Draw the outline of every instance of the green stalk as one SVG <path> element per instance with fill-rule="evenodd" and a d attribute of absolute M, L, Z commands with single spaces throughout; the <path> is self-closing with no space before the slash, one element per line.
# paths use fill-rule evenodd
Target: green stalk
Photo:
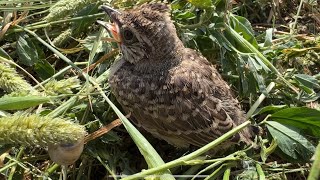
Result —
<path fill-rule="evenodd" d="M 59 76 L 63 74 L 67 71 L 73 67 L 70 66 L 68 66 L 62 69 L 58 72 L 56 73 L 51 77 L 43 81 L 39 84 L 35 85 L 34 88 L 36 88 L 41 85 L 43 86 L 45 84 L 51 80 L 54 79 Z"/>
<path fill-rule="evenodd" d="M 191 180 L 195 180 L 199 175 L 211 169 L 212 169 L 217 166 L 223 163 L 225 161 L 220 161 L 216 162 L 206 167 L 197 173 Z"/>
<path fill-rule="evenodd" d="M 98 156 L 95 158 L 98 159 L 99 162 L 104 166 L 106 170 L 110 173 L 114 180 L 117 180 L 117 178 L 115 174 L 105 162 L 103 162 L 103 160 Z"/>
<path fill-rule="evenodd" d="M 199 149 L 190 154 L 169 162 L 163 165 L 137 173 L 133 175 L 126 177 L 123 178 L 123 180 L 131 180 L 140 178 L 152 174 L 178 166 L 183 165 L 185 161 L 187 161 L 195 158 L 206 152 L 207 152 L 220 144 L 231 137 L 238 132 L 250 125 L 250 121 L 247 121 L 233 129 L 229 131 L 220 137 L 216 139 L 210 143 Z"/>
<path fill-rule="evenodd" d="M 307 180 L 318 180 L 320 177 L 320 141 L 316 149 L 315 154 L 315 159 L 311 168 L 311 170 Z"/>
<path fill-rule="evenodd" d="M 19 161 L 20 161 L 22 156 L 24 153 L 25 147 L 23 146 L 19 148 L 21 149 L 20 150 L 16 157 L 16 160 Z M 17 165 L 16 165 L 12 167 L 8 177 L 8 180 L 12 180 L 13 177 L 16 169 Z"/>
<path fill-rule="evenodd" d="M 73 106 L 79 99 L 79 97 L 77 96 L 73 96 L 75 97 L 72 97 L 57 108 L 50 112 L 47 116 L 53 117 L 57 117 L 62 114 Z M 108 78 L 110 70 L 108 69 L 96 79 L 96 82 L 100 84 L 106 82 Z M 84 91 L 89 93 L 95 89 L 93 86 L 86 86 L 79 91 L 79 92 L 83 92 Z"/>
<path fill-rule="evenodd" d="M 6 170 L 11 167 L 15 166 L 19 163 L 17 162 L 13 162 L 9 164 L 4 166 L 5 167 L 0 168 L 0 172 L 2 172 Z"/>
<path fill-rule="evenodd" d="M 212 173 L 205 178 L 204 180 L 216 179 L 214 177 L 224 168 L 225 164 L 224 164 L 222 165 L 218 168 Z"/>
<path fill-rule="evenodd" d="M 263 93 L 262 93 L 257 100 L 251 107 L 249 111 L 247 112 L 246 117 L 247 119 L 250 118 L 255 111 L 262 102 L 266 97 Z M 274 88 L 275 84 L 276 83 L 272 82 L 267 86 L 266 90 L 268 94 L 273 88 Z"/>
<path fill-rule="evenodd" d="M 290 34 L 292 35 L 293 34 L 295 29 L 296 29 L 297 25 L 298 18 L 303 4 L 304 0 L 300 0 L 300 2 L 297 12 L 296 16 L 294 18 L 294 22 L 292 28 L 289 30 L 291 30 Z"/>
<path fill-rule="evenodd" d="M 231 171 L 231 167 L 228 167 L 224 173 L 223 178 L 223 180 L 229 180 Z"/>
<path fill-rule="evenodd" d="M 259 180 L 265 180 L 265 175 L 261 166 L 259 163 L 256 163 L 256 169 L 259 176 Z"/>
<path fill-rule="evenodd" d="M 197 173 L 192 179 L 193 180 L 199 175 L 219 165 L 225 162 L 225 161 L 229 161 L 233 159 L 231 158 L 236 158 L 233 160 L 240 160 L 236 157 L 234 157 L 235 155 L 239 153 L 239 151 L 235 152 L 229 155 L 224 158 L 221 158 L 221 160 L 214 163 L 206 167 Z M 232 159 L 229 159 L 230 158 Z"/>
<path fill-rule="evenodd" d="M 45 177 L 47 177 L 54 172 L 61 166 L 55 163 L 49 168 L 48 168 L 44 174 Z"/>

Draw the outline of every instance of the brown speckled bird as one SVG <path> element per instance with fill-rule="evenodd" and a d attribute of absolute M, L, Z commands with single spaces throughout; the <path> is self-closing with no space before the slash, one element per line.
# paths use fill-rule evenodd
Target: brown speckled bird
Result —
<path fill-rule="evenodd" d="M 109 7 L 102 6 L 103 10 L 110 16 L 112 23 L 97 21 L 108 30 L 119 44 L 123 56 L 112 65 L 109 80 L 112 91 L 126 112 L 132 114 L 131 118 L 136 125 L 143 128 L 155 136 L 168 142 L 178 147 L 188 147 L 189 145 L 202 146 L 214 140 L 246 120 L 238 102 L 232 95 L 230 88 L 211 64 L 196 51 L 185 47 L 177 35 L 175 27 L 169 16 L 169 9 L 167 5 L 159 3 L 145 4 L 133 9 L 120 12 Z M 247 144 L 251 143 L 251 134 L 249 129 L 245 129 L 219 148 L 224 149 L 241 141 Z"/>

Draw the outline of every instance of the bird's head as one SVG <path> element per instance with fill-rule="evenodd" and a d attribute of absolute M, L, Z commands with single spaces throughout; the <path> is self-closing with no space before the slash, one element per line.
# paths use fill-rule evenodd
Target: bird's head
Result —
<path fill-rule="evenodd" d="M 162 61 L 169 58 L 166 56 L 175 55 L 172 53 L 177 53 L 177 49 L 183 45 L 177 36 L 175 27 L 170 18 L 169 13 L 169 8 L 167 5 L 160 3 L 155 3 L 151 4 L 144 4 L 131 10 L 119 11 L 107 6 L 100 6 L 107 14 L 110 17 L 111 23 L 107 23 L 102 21 L 96 21 L 106 28 L 112 35 L 115 40 L 119 43 L 121 51 L 125 60 L 131 63 L 136 64 L 148 61 Z"/>

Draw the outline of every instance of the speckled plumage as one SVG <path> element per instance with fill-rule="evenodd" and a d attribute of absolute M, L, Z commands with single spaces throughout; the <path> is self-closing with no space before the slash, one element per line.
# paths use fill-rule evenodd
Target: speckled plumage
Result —
<path fill-rule="evenodd" d="M 188 147 L 189 145 L 202 146 L 210 142 L 245 121 L 245 116 L 240 107 L 238 101 L 234 98 L 228 85 L 221 77 L 217 71 L 207 60 L 194 50 L 184 47 L 177 35 L 174 25 L 170 19 L 167 6 L 163 4 L 145 4 L 136 8 L 118 13 L 108 13 L 113 22 L 117 24 L 119 28 L 119 34 L 121 41 L 119 44 L 123 55 L 111 68 L 111 73 L 109 78 L 109 82 L 113 93 L 126 112 L 131 114 L 132 119 L 136 125 L 143 128 L 155 136 L 162 139 L 178 147 Z M 249 128 L 236 135 L 222 147 L 223 149 L 237 142 L 242 141 L 248 144 L 251 136 Z M 132 40 L 130 35 L 127 30 L 131 31 L 134 36 Z M 131 40 L 127 42 L 126 38 Z"/>

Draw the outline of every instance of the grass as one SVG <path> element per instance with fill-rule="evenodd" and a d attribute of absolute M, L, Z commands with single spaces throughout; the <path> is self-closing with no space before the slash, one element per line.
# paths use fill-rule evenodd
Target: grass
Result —
<path fill-rule="evenodd" d="M 2 177 L 8 179 L 31 179 L 36 178 L 69 179 L 137 179 L 143 177 L 147 179 L 304 179 L 312 180 L 319 178 L 319 170 L 315 167 L 320 163 L 319 150 L 320 124 L 318 118 L 320 114 L 319 98 L 320 94 L 320 55 L 319 22 L 316 16 L 320 9 L 319 5 L 314 1 L 285 1 L 270 3 L 261 0 L 249 1 L 236 1 L 231 5 L 226 1 L 217 0 L 185 1 L 179 0 L 171 2 L 171 13 L 179 35 L 185 46 L 198 50 L 217 67 L 226 81 L 230 84 L 247 115 L 248 121 L 201 148 L 197 149 L 177 149 L 163 141 L 154 138 L 149 134 L 138 129 L 130 122 L 130 115 L 126 116 L 112 95 L 107 80 L 111 63 L 120 56 L 116 45 L 103 40 L 110 38 L 107 32 L 96 24 L 95 20 L 106 18 L 98 9 L 99 5 L 108 3 L 102 0 L 96 1 L 87 0 L 81 1 L 45 1 L 29 0 L 20 2 L 5 1 L 0 3 L 1 17 L 0 52 L 0 172 Z M 217 146 L 235 133 L 250 125 L 254 126 L 262 131 L 255 138 L 258 148 L 237 149 L 216 157 L 206 155 L 209 150 Z M 84 137 L 84 149 L 78 160 L 73 160 L 69 154 L 61 160 L 71 161 L 70 165 L 59 165 L 52 161 L 46 150 L 55 151 L 52 147 L 60 147 L 64 156 L 68 150 L 77 151 L 79 147 L 69 146 Z M 129 8 L 145 1 L 113 1 L 111 5 L 118 8 Z M 58 123 L 67 124 L 68 128 L 64 127 Z"/>

